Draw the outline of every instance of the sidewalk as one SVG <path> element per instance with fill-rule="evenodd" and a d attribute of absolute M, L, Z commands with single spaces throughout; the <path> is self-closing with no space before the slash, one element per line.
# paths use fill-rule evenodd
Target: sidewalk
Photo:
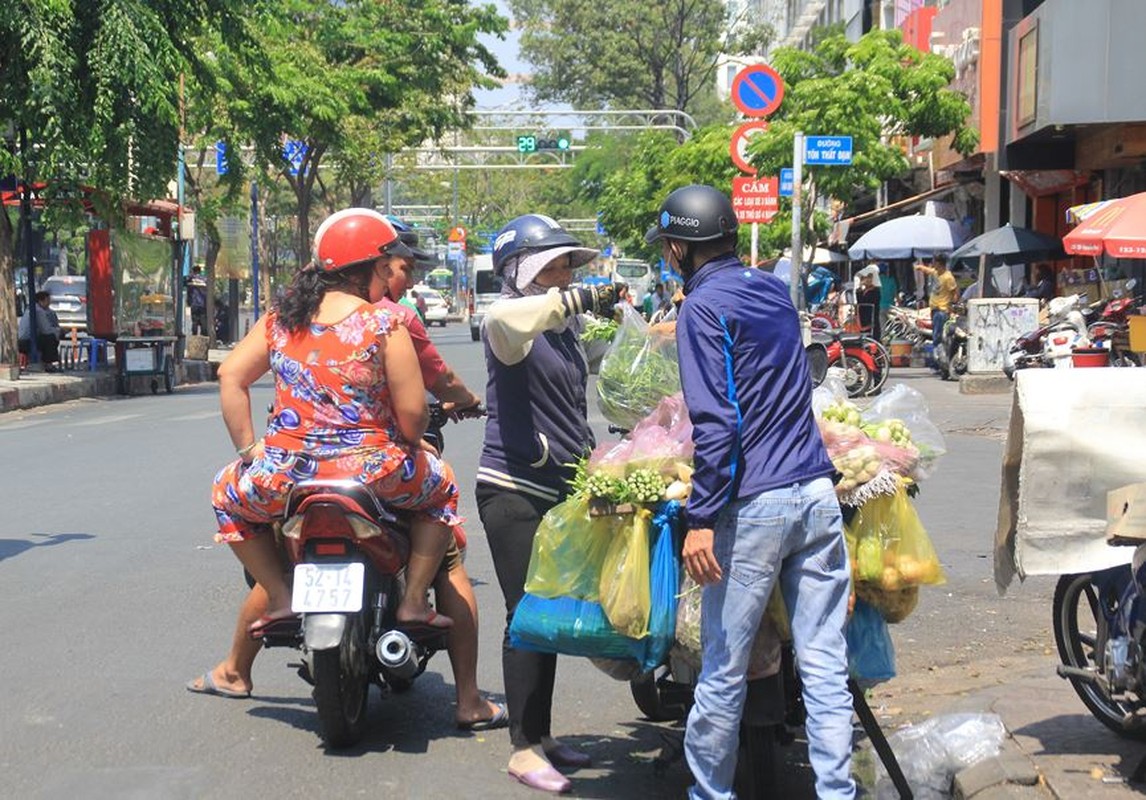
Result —
<path fill-rule="evenodd" d="M 60 403 L 83 398 L 117 396 L 115 366 L 93 370 L 79 369 L 48 373 L 34 367 L 22 372 L 18 380 L 0 380 L 0 413 Z M 215 380 L 218 365 L 227 354 L 229 350 L 211 350 L 207 361 L 185 360 L 176 367 L 176 385 L 182 385 Z M 149 393 L 144 377 L 132 378 L 132 394 Z"/>

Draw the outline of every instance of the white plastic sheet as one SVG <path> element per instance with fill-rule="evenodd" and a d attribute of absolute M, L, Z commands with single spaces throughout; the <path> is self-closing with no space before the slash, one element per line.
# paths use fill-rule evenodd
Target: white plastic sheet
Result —
<path fill-rule="evenodd" d="M 1106 542 L 1107 492 L 1146 479 L 1146 369 L 1120 368 L 1094 368 L 1086 369 L 1031 369 L 1018 371 L 1004 460 L 995 553 L 995 580 L 1002 594 L 1016 576 L 1068 574 L 1098 570 L 1129 562 L 1134 548 L 1109 546 Z"/>

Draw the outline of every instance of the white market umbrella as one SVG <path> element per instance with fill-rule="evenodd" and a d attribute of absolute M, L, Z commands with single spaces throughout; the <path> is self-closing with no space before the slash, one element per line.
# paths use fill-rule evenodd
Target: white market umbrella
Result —
<path fill-rule="evenodd" d="M 847 250 L 851 260 L 930 258 L 937 253 L 950 253 L 960 244 L 962 237 L 958 228 L 947 219 L 924 215 L 913 215 L 893 219 L 876 226 L 864 234 Z"/>

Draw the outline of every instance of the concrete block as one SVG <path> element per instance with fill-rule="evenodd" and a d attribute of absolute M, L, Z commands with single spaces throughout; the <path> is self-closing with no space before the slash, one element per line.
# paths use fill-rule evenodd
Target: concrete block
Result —
<path fill-rule="evenodd" d="M 1014 387 L 1014 382 L 1001 373 L 985 373 L 983 374 L 966 374 L 960 377 L 960 394 L 1010 394 Z"/>
<path fill-rule="evenodd" d="M 958 800 L 966 800 L 970 798 L 982 798 L 984 790 L 1004 784 L 1014 784 L 1026 786 L 1035 786 L 1039 781 L 1039 773 L 1029 758 L 1012 745 L 1011 749 L 1005 747 L 999 755 L 985 759 L 957 773 L 954 782 L 954 797 Z"/>

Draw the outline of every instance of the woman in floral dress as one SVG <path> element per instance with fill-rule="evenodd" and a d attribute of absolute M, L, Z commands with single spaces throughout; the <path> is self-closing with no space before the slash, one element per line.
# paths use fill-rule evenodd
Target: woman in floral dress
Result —
<path fill-rule="evenodd" d="M 382 215 L 366 209 L 349 209 L 330 216 L 315 234 L 315 260 L 299 272 L 277 308 L 255 326 L 221 366 L 218 377 L 223 418 L 240 458 L 222 469 L 214 481 L 213 503 L 220 527 L 215 540 L 227 543 L 268 597 L 267 612 L 245 633 L 256 636 L 267 625 L 292 616 L 290 591 L 268 524 L 281 516 L 290 490 L 301 479 L 349 478 L 367 485 L 390 505 L 418 512 L 412 527 L 406 593 L 396 613 L 400 627 L 449 628 L 453 621 L 431 609 L 425 596 L 461 518 L 457 514 L 458 493 L 452 469 L 434 454 L 419 446 L 429 418 L 419 366 L 408 332 L 389 311 L 373 306 L 385 293 L 387 255 L 407 255 L 395 231 Z M 275 404 L 263 439 L 255 439 L 248 388 L 270 370 L 275 378 Z"/>

